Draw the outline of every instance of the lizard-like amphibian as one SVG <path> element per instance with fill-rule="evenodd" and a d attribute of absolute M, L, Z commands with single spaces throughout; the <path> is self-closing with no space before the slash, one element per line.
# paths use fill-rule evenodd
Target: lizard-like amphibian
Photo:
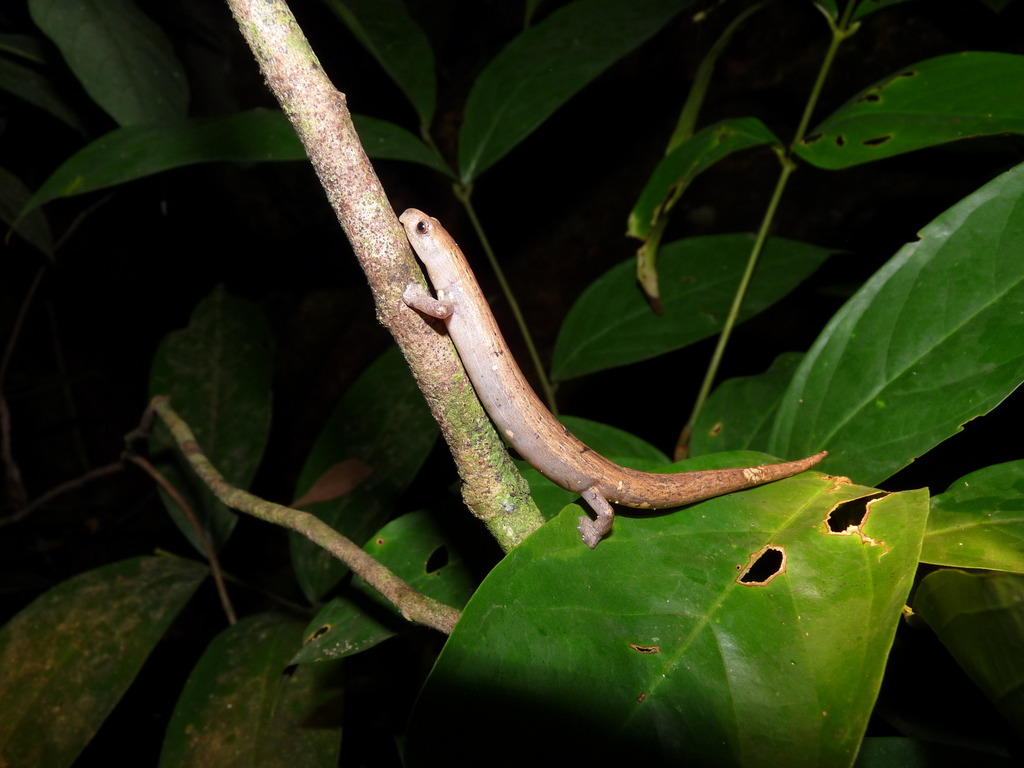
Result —
<path fill-rule="evenodd" d="M 621 467 L 588 448 L 553 417 L 533 391 L 513 357 L 464 255 L 437 219 L 410 208 L 399 217 L 410 242 L 426 269 L 437 298 L 430 295 L 418 284 L 410 284 L 402 296 L 407 305 L 427 315 L 443 319 L 479 399 L 502 435 L 531 466 L 562 488 L 580 494 L 596 513 L 596 521 L 582 515 L 578 526 L 584 542 L 592 548 L 610 531 L 615 516 L 610 502 L 645 509 L 675 507 L 788 477 L 806 470 L 826 456 L 825 451 L 800 460 L 778 464 L 680 473 L 648 473 Z"/>

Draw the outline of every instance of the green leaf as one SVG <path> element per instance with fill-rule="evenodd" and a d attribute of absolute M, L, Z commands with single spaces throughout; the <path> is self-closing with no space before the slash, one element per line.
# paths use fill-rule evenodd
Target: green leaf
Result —
<path fill-rule="evenodd" d="M 814 4 L 820 8 L 827 16 L 833 20 L 838 20 L 838 9 L 836 5 L 836 0 L 814 0 Z"/>
<path fill-rule="evenodd" d="M 301 640 L 302 623 L 270 613 L 248 617 L 225 630 L 212 641 L 190 675 L 169 723 L 159 765 L 163 768 L 198 766 L 282 768 L 329 768 L 338 764 L 341 740 L 341 693 L 334 664 L 306 665 L 288 670 L 289 660 Z"/>
<path fill-rule="evenodd" d="M 954 482 L 946 492 L 933 497 L 921 558 L 923 562 L 968 568 L 980 568 L 1024 572 L 1024 461 L 1014 461 L 987 467 L 969 474 Z"/>
<path fill-rule="evenodd" d="M 423 126 L 429 126 L 433 119 L 436 102 L 435 62 L 429 42 L 420 27 L 408 14 L 404 6 L 395 0 L 327 0 L 328 7 L 346 24 L 359 41 L 374 57 L 413 105 Z"/>
<path fill-rule="evenodd" d="M 338 498 L 302 506 L 361 546 L 394 512 L 397 499 L 419 469 L 436 440 L 437 427 L 397 347 L 393 347 L 378 358 L 351 387 L 325 425 L 302 470 L 297 486 L 297 496 L 302 497 L 341 462 L 350 461 L 365 469 L 364 479 Z M 313 601 L 318 600 L 340 580 L 347 570 L 337 559 L 294 532 L 291 536 L 291 554 L 297 577 L 306 595 Z"/>
<path fill-rule="evenodd" d="M 468 97 L 459 142 L 460 181 L 467 185 L 516 146 L 556 110 L 613 63 L 648 39 L 682 9 L 693 4 L 693 0 L 577 0 L 552 13 L 540 23 L 526 30 L 510 42 L 478 77 Z"/>
<path fill-rule="evenodd" d="M 129 687 L 149 655 L 204 578 L 208 569 L 190 561 L 167 557 L 139 557 L 108 565 L 64 581 L 31 603 L 0 629 L 0 689 L 3 693 L 3 716 L 0 720 L 0 766 L 70 766 Z"/>
<path fill-rule="evenodd" d="M 729 234 L 686 239 L 663 246 L 659 261 L 663 313 L 655 316 L 635 283 L 635 262 L 627 259 L 592 283 L 574 304 L 564 322 L 556 342 L 552 365 L 552 379 L 564 380 L 646 359 L 683 347 L 720 332 L 755 240 L 747 234 Z M 749 319 L 781 299 L 818 268 L 832 251 L 813 245 L 780 238 L 769 239 L 740 316 Z"/>
<path fill-rule="evenodd" d="M 914 609 L 928 624 L 964 670 L 1020 733 L 1024 735 L 1024 656 L 1020 651 L 1024 637 L 1024 576 L 1019 574 L 991 573 L 977 574 L 944 569 L 928 575 L 922 582 L 915 596 Z"/>
<path fill-rule="evenodd" d="M 669 199 L 690 185 L 698 175 L 722 159 L 738 151 L 775 142 L 777 137 L 760 121 L 754 118 L 742 118 L 720 122 L 704 128 L 678 146 L 659 163 L 644 188 L 629 217 L 627 235 L 644 241 L 650 232 L 652 223 L 664 213 L 663 207 Z"/>
<path fill-rule="evenodd" d="M 54 254 L 52 234 L 46 219 L 40 211 L 34 211 L 23 216 L 21 213 L 30 197 L 30 191 L 17 177 L 5 168 L 0 167 L 0 220 L 34 247 L 52 259 Z"/>
<path fill-rule="evenodd" d="M 778 405 L 802 357 L 803 353 L 784 353 L 775 359 L 768 371 L 758 375 L 727 380 L 717 387 L 708 399 L 695 424 L 691 436 L 690 455 L 695 456 L 721 451 L 745 449 L 764 450 L 769 444 L 772 425 Z"/>
<path fill-rule="evenodd" d="M 374 118 L 360 115 L 353 115 L 352 118 L 364 149 L 370 158 L 405 161 L 423 165 L 454 179 L 455 175 L 443 160 L 420 139 L 405 129 L 392 123 Z"/>
<path fill-rule="evenodd" d="M 445 539 L 442 531 L 427 513 L 420 511 L 404 515 L 388 523 L 367 542 L 364 549 L 414 589 L 452 607 L 461 608 L 468 601 L 476 585 L 468 567 Z M 333 600 L 326 605 L 304 631 L 305 640 L 301 649 L 291 658 L 291 663 L 309 663 L 353 655 L 374 646 L 391 637 L 408 624 L 395 608 L 359 579 L 347 595 Z"/>
<path fill-rule="evenodd" d="M 540 529 L 497 565 L 471 599 L 420 694 L 406 745 L 407 764 L 467 764 L 493 741 L 494 723 L 514 724 L 515 738 L 502 741 L 498 765 L 525 765 L 539 753 L 551 764 L 646 764 L 812 766 L 849 764 L 855 755 L 878 690 L 901 609 L 912 582 L 927 513 L 927 494 L 921 490 L 884 496 L 867 505 L 868 520 L 831 536 L 825 520 L 830 510 L 844 502 L 863 513 L 871 490 L 810 473 L 704 502 L 680 512 L 618 520 L 611 536 L 591 552 L 578 541 L 574 506 Z M 759 575 L 746 568 L 767 546 L 785 553 L 784 566 L 775 561 Z M 716 462 L 755 463 L 763 457 L 717 456 Z M 717 466 L 709 460 L 692 466 Z"/>
<path fill-rule="evenodd" d="M 1019 247 L 1024 237 L 1024 168 L 1021 164 L 967 197 L 922 229 L 919 241 L 904 246 L 840 309 L 819 336 L 798 369 L 777 413 L 770 449 L 776 456 L 803 455 L 825 448 L 831 453 L 820 466 L 823 470 L 877 484 L 956 432 L 968 421 L 993 409 L 1024 379 L 1024 264 Z"/>
<path fill-rule="evenodd" d="M 5 91 L 45 111 L 81 134 L 85 134 L 85 129 L 74 110 L 67 102 L 48 77 L 40 73 L 34 68 L 0 57 L 0 89 Z"/>
<path fill-rule="evenodd" d="M 117 129 L 99 138 L 77 152 L 52 173 L 37 191 L 26 207 L 30 210 L 56 198 L 94 191 L 171 169 L 197 163 L 219 161 L 252 162 L 275 160 L 306 160 L 306 154 L 293 129 L 283 114 L 276 110 L 255 110 L 224 117 L 183 121 L 173 125 L 157 126 L 136 126 Z"/>
<path fill-rule="evenodd" d="M 42 38 L 33 35 L 12 33 L 2 33 L 0 37 L 0 51 L 11 54 L 33 64 L 43 65 L 47 62 L 46 47 Z"/>
<path fill-rule="evenodd" d="M 1024 132 L 1024 100 L 1020 100 L 1018 83 L 1024 80 L 1024 56 L 1001 53 L 974 51 L 941 56 L 912 65 L 862 91 L 816 127 L 795 150 L 801 158 L 819 167 L 832 170 L 841 169 L 968 137 Z"/>
<path fill-rule="evenodd" d="M 269 326 L 257 305 L 228 294 L 220 287 L 196 306 L 187 328 L 167 334 L 157 350 L 150 373 L 150 395 L 170 394 L 172 406 L 192 429 L 204 454 L 232 485 L 247 490 L 258 466 L 270 431 L 272 367 Z M 216 550 L 228 539 L 238 517 L 220 502 L 187 465 L 166 428 L 161 425 L 155 429 L 150 446 L 159 469 L 186 498 Z M 161 491 L 164 503 L 176 524 L 202 555 L 207 554 L 195 529 L 178 505 Z"/>
<path fill-rule="evenodd" d="M 29 7 L 34 23 L 57 45 L 69 66 L 92 99 L 122 126 L 172 122 L 185 117 L 189 96 L 184 70 L 176 58 L 169 40 L 159 27 L 128 0 L 29 0 Z"/>
<path fill-rule="evenodd" d="M 853 768 L 959 768 L 974 765 L 990 768 L 1014 768 L 1015 764 L 1011 759 L 997 755 L 985 748 L 973 749 L 958 745 L 925 741 L 901 737 L 866 737 L 862 744 Z"/>
<path fill-rule="evenodd" d="M 284 114 L 277 110 L 254 110 L 224 117 L 183 121 L 171 126 L 138 126 L 116 129 L 78 151 L 51 174 L 27 204 L 27 212 L 56 198 L 87 193 L 176 168 L 206 162 L 306 161 L 307 157 L 304 148 Z M 375 159 L 393 159 L 423 164 L 451 177 L 453 172 L 420 140 L 404 129 L 382 120 L 354 115 L 353 121 L 368 156 Z"/>
<path fill-rule="evenodd" d="M 852 21 L 857 21 L 874 12 L 892 5 L 908 2 L 908 0 L 860 0 L 852 16 Z"/>

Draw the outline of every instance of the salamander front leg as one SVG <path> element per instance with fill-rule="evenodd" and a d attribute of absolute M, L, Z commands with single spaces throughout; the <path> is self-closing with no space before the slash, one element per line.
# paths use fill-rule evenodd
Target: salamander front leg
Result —
<path fill-rule="evenodd" d="M 451 305 L 439 300 L 427 293 L 421 285 L 412 282 L 406 288 L 402 297 L 404 302 L 410 307 L 417 310 L 426 315 L 440 319 L 446 318 L 452 315 L 453 309 Z"/>
<path fill-rule="evenodd" d="M 597 516 L 597 520 L 592 520 L 587 516 L 580 516 L 578 528 L 581 534 L 582 540 L 593 550 L 602 538 L 611 530 L 614 520 L 614 511 L 610 503 L 603 497 L 595 486 L 584 490 L 581 495 L 595 512 Z"/>

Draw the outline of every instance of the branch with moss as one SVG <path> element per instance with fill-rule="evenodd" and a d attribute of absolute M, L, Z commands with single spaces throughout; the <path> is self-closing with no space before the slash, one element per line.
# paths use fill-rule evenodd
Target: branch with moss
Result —
<path fill-rule="evenodd" d="M 507 552 L 543 523 L 543 518 L 529 494 L 529 487 L 518 472 L 480 404 L 449 340 L 433 331 L 418 314 L 406 307 L 401 297 L 407 284 L 425 281 L 392 208 L 355 132 L 344 96 L 330 82 L 284 0 L 229 0 L 228 4 L 268 83 L 302 142 L 332 206 L 369 281 L 375 299 L 378 318 L 390 331 L 402 350 L 453 455 L 463 484 L 463 498 L 474 515 L 481 519 Z"/>
<path fill-rule="evenodd" d="M 406 620 L 429 626 L 449 635 L 460 615 L 458 610 L 426 596 L 414 589 L 350 540 L 313 515 L 262 499 L 229 484 L 203 453 L 190 428 L 171 407 L 168 396 L 156 396 L 151 403 L 152 409 L 169 429 L 182 453 L 197 475 L 224 504 L 233 509 L 297 532 L 335 556 L 396 607 Z"/>

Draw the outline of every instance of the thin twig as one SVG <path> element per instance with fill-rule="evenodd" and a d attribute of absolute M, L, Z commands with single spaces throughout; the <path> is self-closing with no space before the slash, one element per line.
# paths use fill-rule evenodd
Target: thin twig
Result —
<path fill-rule="evenodd" d="M 173 411 L 166 396 L 156 396 L 150 406 L 168 427 L 183 454 L 197 474 L 218 499 L 231 508 L 298 532 L 339 559 L 396 607 L 406 619 L 434 628 L 449 635 L 460 615 L 459 611 L 418 592 L 350 540 L 311 514 L 270 502 L 230 485 L 202 452 L 190 427 Z"/>
<path fill-rule="evenodd" d="M 135 464 L 154 480 L 174 501 L 193 527 L 201 543 L 206 557 L 210 565 L 211 571 L 221 603 L 229 624 L 233 625 L 237 623 L 237 616 L 229 597 L 217 554 L 210 540 L 191 507 L 180 493 L 148 459 L 134 454 L 127 454 L 124 459 Z"/>

